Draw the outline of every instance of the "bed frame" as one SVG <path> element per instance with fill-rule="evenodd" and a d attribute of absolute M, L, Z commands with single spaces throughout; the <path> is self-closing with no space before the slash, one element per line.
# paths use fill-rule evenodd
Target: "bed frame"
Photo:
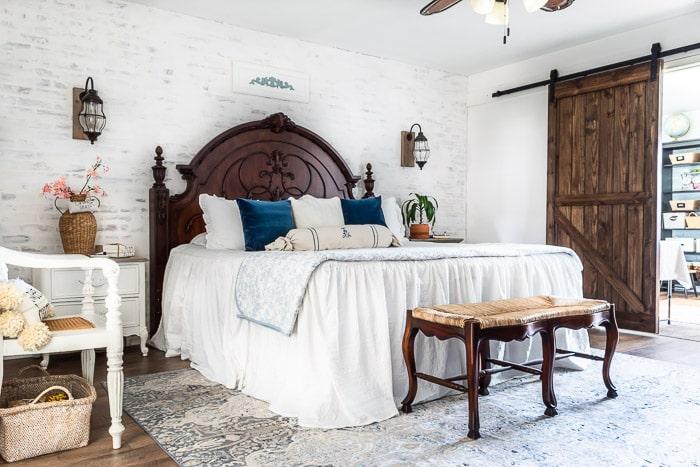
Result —
<path fill-rule="evenodd" d="M 152 167 L 154 182 L 149 194 L 150 220 L 150 332 L 155 334 L 162 315 L 162 289 L 165 269 L 171 248 L 187 243 L 198 234 L 206 231 L 198 201 L 199 194 L 210 194 L 232 199 L 238 197 L 267 200 L 277 200 L 309 194 L 320 198 L 340 197 L 346 199 L 354 199 L 353 190 L 360 178 L 353 175 L 349 167 L 333 147 L 317 134 L 292 122 L 285 114 L 277 113 L 262 120 L 241 124 L 222 133 L 205 145 L 187 165 L 177 165 L 176 169 L 187 183 L 184 192 L 171 196 L 164 182 L 166 177 L 162 147 L 156 147 L 155 165 Z M 365 193 L 363 198 L 373 197 L 374 182 L 371 164 L 367 164 L 364 182 Z"/>

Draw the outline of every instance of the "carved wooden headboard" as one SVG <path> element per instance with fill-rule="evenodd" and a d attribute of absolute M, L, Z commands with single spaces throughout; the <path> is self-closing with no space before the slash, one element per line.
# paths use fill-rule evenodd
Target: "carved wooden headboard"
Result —
<path fill-rule="evenodd" d="M 197 197 L 203 193 L 225 197 L 231 199 L 239 197 L 268 200 L 276 200 L 308 194 L 324 198 L 334 197 L 353 198 L 353 189 L 360 178 L 353 175 L 346 163 L 330 144 L 313 132 L 292 122 L 285 114 L 277 113 L 262 120 L 241 124 L 220 134 L 202 148 L 188 165 L 177 165 L 176 168 L 187 184 L 183 193 L 171 196 L 164 182 L 166 173 L 162 148 L 156 147 L 156 163 L 152 168 L 155 182 L 150 190 L 150 315 L 151 333 L 155 332 L 160 321 L 163 278 L 168 257 L 172 248 L 188 242 L 205 229 Z M 373 196 L 373 184 L 371 165 L 367 164 L 364 198 Z"/>

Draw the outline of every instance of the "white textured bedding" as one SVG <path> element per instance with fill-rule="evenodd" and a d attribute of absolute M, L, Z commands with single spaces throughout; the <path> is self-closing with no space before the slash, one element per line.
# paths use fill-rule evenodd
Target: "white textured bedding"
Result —
<path fill-rule="evenodd" d="M 301 425 L 328 428 L 363 425 L 394 416 L 407 387 L 401 344 L 406 309 L 437 303 L 475 302 L 503 298 L 545 294 L 575 297 L 581 297 L 581 274 L 579 261 L 565 253 L 518 257 L 454 258 L 425 261 L 357 262 L 328 261 L 319 266 L 311 277 L 294 332 L 291 337 L 237 317 L 234 286 L 238 269 L 247 252 L 211 250 L 196 245 L 182 245 L 171 252 L 165 276 L 162 323 L 152 342 L 170 356 L 180 355 L 208 378 L 270 403 L 270 409 L 279 414 L 298 418 Z M 464 373 L 464 346 L 458 342 L 442 342 L 419 335 L 416 342 L 417 366 L 438 375 L 452 376 Z M 540 340 L 536 339 L 506 344 L 492 343 L 492 354 L 501 358 L 520 361 L 540 357 Z M 588 351 L 588 338 L 584 331 L 559 330 L 557 335 L 559 347 Z M 441 397 L 450 391 L 435 385 L 420 382 L 416 402 Z M 449 248 L 454 246 L 438 246 L 412 243 L 410 247 Z M 579 369 L 579 360 L 571 360 L 566 365 Z"/>

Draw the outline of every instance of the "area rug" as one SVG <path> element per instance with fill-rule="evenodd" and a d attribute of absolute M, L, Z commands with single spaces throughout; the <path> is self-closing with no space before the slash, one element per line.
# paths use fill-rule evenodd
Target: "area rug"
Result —
<path fill-rule="evenodd" d="M 480 397 L 481 439 L 474 441 L 467 439 L 466 398 L 460 394 L 416 406 L 413 413 L 363 427 L 329 430 L 301 428 L 291 419 L 272 414 L 265 403 L 207 380 L 194 370 L 188 369 L 127 378 L 125 382 L 124 406 L 129 415 L 181 466 L 292 465 L 586 465 L 700 465 L 700 371 L 693 368 L 618 353 L 614 359 L 612 374 L 620 395 L 617 399 L 606 399 L 598 363 L 583 371 L 557 371 L 555 381 L 560 414 L 552 419 L 543 415 L 539 381 L 536 377 L 518 378 L 493 386 L 489 396 Z"/>

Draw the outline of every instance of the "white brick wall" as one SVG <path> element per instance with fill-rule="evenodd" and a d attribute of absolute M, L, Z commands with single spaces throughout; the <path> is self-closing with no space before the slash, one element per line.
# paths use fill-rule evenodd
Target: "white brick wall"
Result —
<path fill-rule="evenodd" d="M 169 186 L 174 194 L 184 187 L 174 170 L 175 163 L 186 163 L 209 140 L 226 128 L 280 111 L 323 136 L 338 150 L 358 175 L 366 162 L 374 163 L 377 194 L 405 197 L 415 190 L 434 194 L 441 203 L 437 227 L 463 236 L 465 221 L 465 175 L 467 78 L 459 76 L 185 16 L 120 1 L 98 0 L 2 0 L 0 13 L 0 244 L 14 248 L 55 252 L 61 250 L 57 226 L 58 212 L 38 195 L 42 184 L 62 174 L 79 174 L 100 154 L 113 169 L 103 185 L 108 192 L 98 216 L 98 243 L 119 241 L 135 245 L 139 254 L 148 255 L 148 190 L 152 182 L 150 169 L 155 145 L 163 145 L 169 169 Z M 265 64 L 309 72 L 311 87 L 310 103 L 303 104 L 235 94 L 231 90 L 231 60 Z M 96 88 L 105 102 L 107 128 L 95 145 L 71 139 L 71 87 L 82 86 L 88 74 L 94 77 Z M 415 121 L 421 122 L 434 154 L 424 170 L 399 167 L 400 132 Z"/>

